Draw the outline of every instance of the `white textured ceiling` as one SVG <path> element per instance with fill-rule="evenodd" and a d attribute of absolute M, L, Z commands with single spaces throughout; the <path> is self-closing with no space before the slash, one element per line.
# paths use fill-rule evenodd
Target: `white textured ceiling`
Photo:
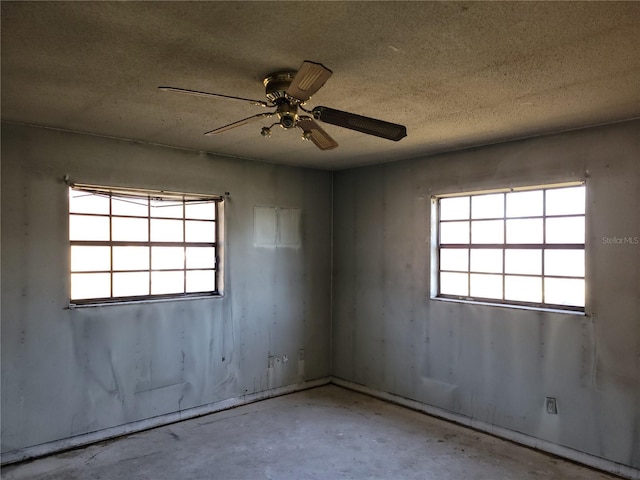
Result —
<path fill-rule="evenodd" d="M 2 120 L 105 135 L 285 164 L 334 169 L 389 161 L 640 116 L 640 2 L 72 2 L 2 2 Z M 311 100 L 309 106 L 323 105 L 406 125 L 409 136 L 396 143 L 326 124 L 321 125 L 341 146 L 325 152 L 300 139 L 300 132 L 275 129 L 272 138 L 261 138 L 259 129 L 270 121 L 246 125 L 217 136 L 202 136 L 206 131 L 263 111 L 258 107 L 235 101 L 193 97 L 159 91 L 156 87 L 168 85 L 264 100 L 263 76 L 275 70 L 296 69 L 304 59 L 323 63 L 335 73 Z"/>

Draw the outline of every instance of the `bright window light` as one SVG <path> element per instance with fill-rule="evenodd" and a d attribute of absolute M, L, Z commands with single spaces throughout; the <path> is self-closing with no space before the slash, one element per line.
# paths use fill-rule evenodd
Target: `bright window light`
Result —
<path fill-rule="evenodd" d="M 523 189 L 515 191 L 473 193 L 437 198 L 437 255 L 434 262 L 438 269 L 438 285 L 436 297 L 452 299 L 534 307 L 583 311 L 585 306 L 585 186 L 577 184 Z"/>
<path fill-rule="evenodd" d="M 166 297 L 175 297 L 218 294 L 218 222 L 220 198 L 181 194 L 164 194 L 160 192 L 139 192 L 99 187 L 79 187 L 69 188 L 69 212 L 71 304 L 108 303 Z"/>
<path fill-rule="evenodd" d="M 502 273 L 503 269 L 503 249 L 471 249 L 470 271 L 477 273 Z"/>

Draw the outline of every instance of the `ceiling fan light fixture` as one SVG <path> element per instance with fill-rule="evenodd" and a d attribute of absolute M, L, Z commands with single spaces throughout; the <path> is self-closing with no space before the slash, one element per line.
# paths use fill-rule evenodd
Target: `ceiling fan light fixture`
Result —
<path fill-rule="evenodd" d="M 298 106 L 287 101 L 283 101 L 278 104 L 276 111 L 280 120 L 280 124 L 283 128 L 288 129 L 295 127 L 298 119 Z"/>
<path fill-rule="evenodd" d="M 291 115 L 286 114 L 288 115 L 283 115 L 280 120 L 280 124 L 283 128 L 288 129 L 295 127 L 295 118 Z"/>

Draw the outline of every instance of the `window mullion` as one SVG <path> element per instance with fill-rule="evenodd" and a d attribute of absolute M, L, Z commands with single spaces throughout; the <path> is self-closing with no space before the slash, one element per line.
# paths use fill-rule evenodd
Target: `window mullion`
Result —
<path fill-rule="evenodd" d="M 507 198 L 505 193 L 503 193 L 503 241 L 504 245 L 502 249 L 502 300 L 505 300 L 506 296 L 506 275 L 505 271 L 506 267 L 506 261 L 505 257 L 507 248 L 506 249 L 507 243 L 506 238 L 507 234 L 506 219 Z"/>
<path fill-rule="evenodd" d="M 442 294 L 441 289 L 441 280 L 442 276 L 440 272 L 441 272 L 441 235 L 441 203 L 439 199 L 437 202 L 437 217 L 436 226 L 437 230 L 436 234 L 437 248 L 437 293 L 438 297 Z"/>
<path fill-rule="evenodd" d="M 214 287 L 216 292 L 220 291 L 219 290 L 218 278 L 219 274 L 219 252 L 218 248 L 219 242 L 219 211 L 218 207 L 219 203 L 216 201 L 214 204 L 214 222 L 215 234 L 214 239 L 216 246 L 214 251 L 215 255 L 214 266 Z"/>
<path fill-rule="evenodd" d="M 148 232 L 148 246 L 149 268 L 149 274 L 148 287 L 149 295 L 153 294 L 152 293 L 152 257 L 151 234 L 151 197 L 147 195 L 147 210 Z"/>
<path fill-rule="evenodd" d="M 469 248 L 467 251 L 467 292 L 467 296 L 471 297 L 471 290 L 470 286 L 471 282 L 470 278 L 471 278 L 470 258 L 471 254 L 472 238 L 472 196 L 469 196 L 469 206 L 468 223 L 469 227 L 468 238 Z"/>
<path fill-rule="evenodd" d="M 542 291 L 541 293 L 542 303 L 545 304 L 545 258 L 547 247 L 546 222 L 546 202 L 547 190 L 545 189 L 543 190 L 542 201 L 543 202 L 542 209 L 542 216 L 543 242 L 541 256 L 541 287 Z"/>
<path fill-rule="evenodd" d="M 187 278 L 186 251 L 186 247 L 187 243 L 186 238 L 186 203 L 183 197 L 182 206 L 182 210 L 183 216 L 182 220 L 183 232 L 183 292 L 186 293 L 187 291 Z"/>
<path fill-rule="evenodd" d="M 113 202 L 112 195 L 113 194 L 109 193 L 109 239 L 110 245 L 109 249 L 110 253 L 110 270 L 109 274 L 110 280 L 110 296 L 113 297 L 114 293 L 113 286 L 114 288 L 114 266 L 113 259 L 114 255 L 113 240 L 113 206 L 112 208 Z"/>

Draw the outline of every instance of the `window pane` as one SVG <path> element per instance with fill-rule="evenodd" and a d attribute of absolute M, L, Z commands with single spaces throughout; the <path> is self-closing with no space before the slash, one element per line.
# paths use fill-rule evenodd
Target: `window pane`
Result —
<path fill-rule="evenodd" d="M 500 218 L 504 216 L 504 194 L 499 194 L 479 195 L 471 197 L 472 203 L 472 218 L 476 219 L 487 218 Z"/>
<path fill-rule="evenodd" d="M 149 295 L 149 272 L 130 272 L 128 273 L 113 273 L 113 296 L 118 297 L 142 295 Z"/>
<path fill-rule="evenodd" d="M 471 296 L 481 298 L 502 299 L 502 275 L 471 274 L 470 284 Z"/>
<path fill-rule="evenodd" d="M 112 214 L 117 215 L 147 217 L 148 215 L 148 199 L 142 198 L 112 197 Z"/>
<path fill-rule="evenodd" d="M 584 217 L 560 217 L 556 218 L 546 218 L 546 243 L 573 243 L 584 244 L 585 240 L 585 221 Z"/>
<path fill-rule="evenodd" d="M 541 277 L 505 276 L 505 299 L 508 300 L 541 303 L 542 301 L 542 281 Z"/>
<path fill-rule="evenodd" d="M 79 215 L 70 215 L 69 222 L 70 234 L 70 240 L 89 240 L 100 241 L 109 240 L 109 217 L 102 217 Z"/>
<path fill-rule="evenodd" d="M 505 273 L 522 274 L 542 274 L 542 250 L 534 249 L 508 249 L 505 253 Z"/>
<path fill-rule="evenodd" d="M 584 307 L 585 303 L 585 283 L 584 279 L 567 279 L 545 278 L 544 299 L 545 303 L 561 305 Z"/>
<path fill-rule="evenodd" d="M 440 269 L 443 270 L 468 271 L 468 249 L 441 249 L 440 254 Z"/>
<path fill-rule="evenodd" d="M 151 272 L 151 294 L 157 294 L 184 293 L 184 274 L 183 270 L 178 272 Z"/>
<path fill-rule="evenodd" d="M 215 270 L 198 270 L 196 271 L 188 271 L 186 279 L 187 283 L 186 290 L 188 292 L 198 292 L 215 291 Z"/>
<path fill-rule="evenodd" d="M 149 269 L 149 247 L 137 247 L 139 246 L 128 247 L 130 246 L 122 247 L 115 246 L 117 247 L 113 247 L 113 266 L 114 270 L 144 270 Z"/>
<path fill-rule="evenodd" d="M 472 243 L 487 244 L 500 244 L 504 243 L 504 220 L 488 220 L 486 221 L 472 221 L 472 232 L 471 239 Z"/>
<path fill-rule="evenodd" d="M 507 220 L 507 243 L 512 244 L 535 244 L 543 242 L 543 219 L 513 219 L 511 220 Z"/>
<path fill-rule="evenodd" d="M 210 221 L 186 221 L 185 227 L 186 241 L 189 242 L 215 242 L 215 223 Z"/>
<path fill-rule="evenodd" d="M 215 220 L 215 202 L 208 202 L 206 203 L 187 203 L 185 206 L 185 217 L 191 219 Z"/>
<path fill-rule="evenodd" d="M 102 195 L 98 195 L 82 191 L 70 189 L 69 192 L 69 213 L 82 213 L 105 214 L 109 214 L 109 200 L 108 196 Z"/>
<path fill-rule="evenodd" d="M 186 247 L 186 268 L 215 268 L 215 247 Z"/>
<path fill-rule="evenodd" d="M 171 200 L 150 200 L 150 216 L 153 217 L 178 218 L 183 219 L 183 204 L 181 201 Z"/>
<path fill-rule="evenodd" d="M 502 249 L 471 249 L 471 266 L 470 270 L 474 272 L 498 273 L 502 273 L 502 261 L 503 263 Z"/>
<path fill-rule="evenodd" d="M 148 220 L 145 218 L 134 218 L 112 217 L 112 237 L 114 241 L 148 241 Z"/>
<path fill-rule="evenodd" d="M 151 219 L 151 241 L 164 241 L 162 242 L 174 241 L 183 242 L 183 220 L 167 220 Z"/>
<path fill-rule="evenodd" d="M 536 191 L 513 192 L 507 194 L 506 202 L 507 204 L 507 217 L 519 217 L 542 216 L 543 212 L 543 190 L 534 190 Z"/>
<path fill-rule="evenodd" d="M 469 205 L 470 201 L 468 196 L 462 197 L 442 198 L 439 200 L 440 204 L 440 220 L 448 220 L 469 219 Z"/>
<path fill-rule="evenodd" d="M 151 261 L 152 269 L 184 269 L 184 247 L 152 247 L 152 259 Z"/>
<path fill-rule="evenodd" d="M 569 276 L 584 277 L 585 273 L 585 257 L 584 250 L 545 250 L 545 275 Z"/>
<path fill-rule="evenodd" d="M 463 222 L 442 222 L 440 225 L 440 243 L 445 244 L 469 244 L 469 224 L 468 220 Z"/>
<path fill-rule="evenodd" d="M 468 274 L 464 273 L 456 273 L 442 272 L 440 275 L 440 294 L 450 295 L 468 296 Z"/>
<path fill-rule="evenodd" d="M 110 273 L 73 273 L 71 276 L 71 299 L 75 300 L 110 297 Z"/>
<path fill-rule="evenodd" d="M 585 214 L 585 187 L 583 186 L 564 188 L 552 189 L 546 190 L 546 215 Z"/>
<path fill-rule="evenodd" d="M 73 245 L 71 248 L 71 272 L 94 271 L 109 271 L 111 266 L 111 256 L 110 247 L 106 246 L 81 246 Z"/>

